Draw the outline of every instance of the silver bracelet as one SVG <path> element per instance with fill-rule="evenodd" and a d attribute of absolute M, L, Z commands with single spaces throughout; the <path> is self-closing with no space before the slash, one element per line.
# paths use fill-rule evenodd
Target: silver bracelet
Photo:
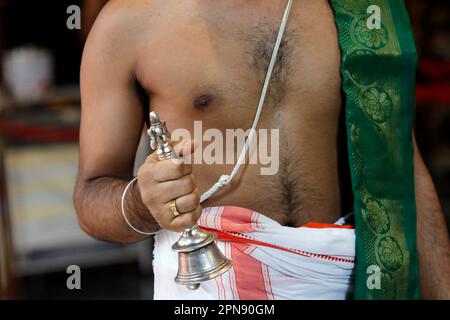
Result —
<path fill-rule="evenodd" d="M 121 207 L 122 215 L 125 221 L 130 228 L 137 233 L 148 236 L 149 235 L 153 235 L 158 233 L 162 231 L 162 229 L 159 230 L 155 232 L 145 232 L 141 231 L 132 225 L 126 216 L 124 207 L 125 199 L 126 194 L 133 183 L 137 181 L 137 177 L 136 177 L 130 181 L 124 190 L 121 200 Z"/>

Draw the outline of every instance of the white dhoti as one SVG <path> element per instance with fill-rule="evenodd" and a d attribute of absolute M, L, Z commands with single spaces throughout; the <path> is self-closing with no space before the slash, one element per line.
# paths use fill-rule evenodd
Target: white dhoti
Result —
<path fill-rule="evenodd" d="M 333 225 L 314 223 L 310 223 L 298 228 L 282 226 L 275 221 L 251 210 L 238 207 L 212 207 L 204 209 L 198 224 L 206 229 L 217 233 L 218 237 L 217 243 L 219 248 L 226 257 L 232 260 L 233 267 L 230 271 L 215 279 L 203 282 L 198 290 L 192 291 L 174 282 L 178 266 L 178 257 L 171 247 L 179 238 L 180 234 L 167 231 L 163 231 L 155 236 L 154 259 L 153 263 L 155 278 L 154 299 L 181 300 L 235 300 L 239 299 L 246 300 L 287 299 L 293 300 L 314 299 L 345 299 L 352 293 L 355 250 L 355 235 L 353 227 L 342 225 L 341 221 Z"/>

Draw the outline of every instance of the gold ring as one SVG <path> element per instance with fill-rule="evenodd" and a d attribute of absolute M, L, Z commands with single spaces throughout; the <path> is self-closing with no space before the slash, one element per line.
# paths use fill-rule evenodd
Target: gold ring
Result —
<path fill-rule="evenodd" d="M 172 213 L 175 217 L 178 217 L 180 214 L 177 209 L 176 202 L 175 200 L 171 202 L 169 206 Z"/>

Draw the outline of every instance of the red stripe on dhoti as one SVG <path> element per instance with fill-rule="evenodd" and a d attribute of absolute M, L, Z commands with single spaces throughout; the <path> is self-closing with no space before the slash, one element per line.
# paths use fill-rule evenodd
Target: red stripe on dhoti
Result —
<path fill-rule="evenodd" d="M 251 246 L 243 244 L 237 243 L 232 246 L 231 254 L 231 258 L 233 262 L 233 268 L 235 275 L 236 286 L 239 295 L 239 299 L 246 300 L 268 300 L 269 298 L 265 288 L 267 287 L 263 274 L 263 266 L 261 262 L 247 254 L 243 253 Z"/>
<path fill-rule="evenodd" d="M 245 232 L 251 232 L 255 231 L 258 225 L 256 220 L 258 215 L 255 215 L 253 210 L 243 208 L 229 207 L 224 207 L 220 219 L 220 230 L 224 231 Z"/>

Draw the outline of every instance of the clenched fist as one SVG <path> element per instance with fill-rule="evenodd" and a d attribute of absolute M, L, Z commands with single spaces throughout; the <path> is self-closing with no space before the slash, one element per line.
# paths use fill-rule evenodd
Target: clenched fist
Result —
<path fill-rule="evenodd" d="M 170 231 L 179 232 L 194 225 L 200 217 L 202 210 L 200 203 L 200 194 L 196 186 L 195 179 L 192 173 L 192 165 L 185 163 L 180 159 L 174 159 L 159 161 L 155 152 L 147 158 L 145 162 L 138 170 L 138 184 L 143 202 L 161 227 Z M 190 140 L 181 142 L 174 147 L 174 153 L 181 158 L 188 156 L 195 150 L 195 142 Z M 175 216 L 170 207 L 174 202 L 180 215 Z"/>

